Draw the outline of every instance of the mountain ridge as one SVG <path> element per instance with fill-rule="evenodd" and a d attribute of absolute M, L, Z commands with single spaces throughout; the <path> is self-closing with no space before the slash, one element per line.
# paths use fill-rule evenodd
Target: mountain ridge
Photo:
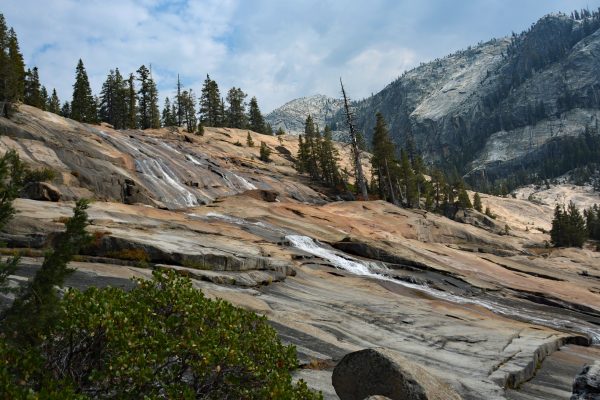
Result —
<path fill-rule="evenodd" d="M 584 133 L 598 134 L 598 121 L 600 106 L 600 77 L 596 72 L 600 67 L 600 14 L 595 12 L 578 19 L 561 14 L 551 14 L 541 18 L 527 31 L 507 37 L 490 40 L 413 68 L 368 98 L 353 102 L 356 125 L 370 141 L 377 111 L 384 115 L 395 143 L 403 147 L 411 139 L 428 163 L 440 165 L 447 171 L 455 170 L 473 183 L 484 188 L 501 181 L 514 180 L 517 186 L 539 179 L 553 178 L 600 158 L 600 154 L 591 154 L 590 159 L 578 163 L 565 153 L 555 154 L 558 142 L 583 147 Z M 339 110 L 334 116 L 324 121 L 334 126 L 344 127 L 345 117 Z M 562 158 L 561 168 L 544 165 L 544 157 Z M 517 176 L 522 165 L 527 165 L 525 178 Z"/>

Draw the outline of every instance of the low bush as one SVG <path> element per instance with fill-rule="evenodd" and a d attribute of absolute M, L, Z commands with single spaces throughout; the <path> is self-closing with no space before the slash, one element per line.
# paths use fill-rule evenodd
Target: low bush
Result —
<path fill-rule="evenodd" d="M 128 292 L 117 288 L 91 288 L 85 291 L 69 290 L 61 301 L 57 320 L 41 344 L 27 349 L 11 347 L 0 338 L 0 390 L 13 398 L 43 397 L 48 398 L 106 398 L 251 399 L 318 399 L 322 396 L 309 390 L 304 382 L 292 383 L 290 371 L 298 366 L 294 347 L 282 345 L 275 331 L 264 318 L 220 300 L 210 300 L 192 286 L 191 281 L 177 276 L 172 272 L 154 272 L 154 280 L 140 280 L 135 288 Z"/>

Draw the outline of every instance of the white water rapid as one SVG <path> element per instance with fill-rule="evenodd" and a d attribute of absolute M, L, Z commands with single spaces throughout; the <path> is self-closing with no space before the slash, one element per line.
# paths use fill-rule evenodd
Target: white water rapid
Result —
<path fill-rule="evenodd" d="M 434 297 L 457 304 L 474 304 L 479 305 L 495 313 L 507 316 L 511 316 L 537 324 L 557 329 L 575 330 L 587 334 L 594 344 L 600 344 L 600 329 L 584 321 L 562 317 L 557 319 L 545 315 L 541 316 L 532 311 L 526 310 L 519 310 L 487 300 L 467 298 L 423 285 L 415 284 L 392 278 L 386 275 L 386 271 L 390 271 L 385 266 L 370 262 L 366 262 L 351 257 L 335 250 L 324 247 L 310 237 L 298 235 L 286 235 L 286 239 L 293 247 L 328 261 L 337 268 L 345 270 L 353 274 L 383 280 L 426 293 Z"/>

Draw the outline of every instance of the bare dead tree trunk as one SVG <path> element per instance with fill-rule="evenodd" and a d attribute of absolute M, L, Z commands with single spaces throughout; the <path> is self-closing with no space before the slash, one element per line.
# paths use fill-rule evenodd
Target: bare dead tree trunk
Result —
<path fill-rule="evenodd" d="M 363 199 L 368 201 L 369 199 L 360 157 L 360 150 L 358 146 L 357 136 L 353 121 L 353 115 L 350 109 L 349 103 L 341 78 L 340 79 L 341 88 L 344 102 L 344 107 L 347 119 L 347 123 L 349 128 L 351 144 L 354 161 L 354 165 L 356 173 L 356 183 L 361 192 Z"/>

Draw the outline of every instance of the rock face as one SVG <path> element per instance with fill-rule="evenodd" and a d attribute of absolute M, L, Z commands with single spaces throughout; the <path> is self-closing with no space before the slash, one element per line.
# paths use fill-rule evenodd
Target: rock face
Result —
<path fill-rule="evenodd" d="M 11 148 L 16 149 L 24 161 L 33 168 L 49 168 L 57 172 L 58 177 L 52 185 L 42 183 L 30 184 L 23 194 L 31 199 L 52 201 L 73 199 L 84 197 L 134 204 L 140 203 L 168 209 L 178 209 L 211 203 L 218 198 L 256 190 L 256 195 L 272 201 L 281 196 L 307 202 L 323 202 L 325 197 L 295 177 L 294 158 L 289 155 L 297 153 L 297 138 L 286 135 L 280 140 L 273 136 L 253 134 L 255 138 L 265 142 L 272 151 L 272 163 L 260 162 L 258 147 L 242 146 L 249 131 L 224 128 L 207 128 L 204 136 L 195 136 L 192 141 L 185 132 L 175 129 L 117 131 L 105 125 L 96 126 L 83 124 L 25 105 L 21 105 L 9 118 L 0 118 L 0 150 Z M 339 145 L 340 152 L 344 155 L 348 150 Z M 368 161 L 365 157 L 365 169 Z"/>
<path fill-rule="evenodd" d="M 388 123 L 392 136 L 398 145 L 405 145 L 410 136 L 428 161 L 454 165 L 474 182 L 506 177 L 524 166 L 531 172 L 538 172 L 545 167 L 544 160 L 562 155 L 565 150 L 564 144 L 579 145 L 585 131 L 597 133 L 600 114 L 600 77 L 596 72 L 600 66 L 600 19 L 598 15 L 582 19 L 576 19 L 559 14 L 543 17 L 527 31 L 511 37 L 491 40 L 425 64 L 407 72 L 371 97 L 354 103 L 357 127 L 370 139 L 375 123 L 375 112 L 381 112 Z M 328 118 L 340 105 L 334 107 L 321 96 L 295 100 L 276 110 L 269 117 L 271 123 L 293 132 L 302 132 L 307 113 L 318 116 L 319 125 L 343 126 L 345 117 L 341 111 Z M 560 167 L 550 173 L 556 176 L 567 172 L 573 165 Z"/>
<path fill-rule="evenodd" d="M 265 116 L 265 120 L 271 124 L 274 130 L 281 128 L 287 133 L 294 135 L 304 134 L 305 122 L 308 115 L 311 115 L 315 123 L 322 129 L 337 112 L 342 109 L 343 105 L 342 100 L 328 97 L 323 95 L 314 95 L 293 100 L 276 109 Z"/>
<path fill-rule="evenodd" d="M 327 400 L 338 400 L 331 383 L 332 369 L 346 354 L 367 348 L 383 347 L 400 354 L 444 382 L 465 399 L 501 400 L 514 391 L 518 400 L 539 400 L 532 391 L 520 393 L 523 382 L 537 382 L 535 375 L 554 376 L 554 368 L 544 368 L 544 361 L 567 344 L 600 343 L 600 253 L 589 249 L 557 249 L 544 247 L 553 213 L 552 193 L 534 192 L 536 199 L 481 196 L 484 206 L 490 206 L 500 227 L 510 226 L 509 234 L 499 235 L 495 226 L 479 214 L 462 214 L 462 223 L 422 210 L 403 209 L 382 201 L 330 201 L 293 169 L 289 154 L 297 154 L 297 137 L 261 138 L 275 150 L 271 164 L 258 161 L 258 149 L 236 144 L 245 140 L 248 131 L 206 128 L 204 137 L 191 137 L 178 130 L 117 131 L 108 127 L 81 124 L 23 105 L 10 119 L 0 118 L 0 152 L 13 147 L 32 168 L 50 167 L 59 175 L 53 183 L 62 196 L 58 202 L 16 199 L 14 219 L 0 233 L 0 241 L 23 255 L 21 267 L 9 280 L 13 287 L 30 278 L 43 261 L 44 251 L 64 228 L 64 223 L 72 214 L 73 198 L 95 198 L 88 211 L 93 244 L 70 266 L 78 270 L 67 284 L 77 288 L 108 285 L 130 287 L 130 277 L 151 277 L 151 267 L 172 269 L 187 277 L 209 297 L 224 299 L 266 316 L 285 342 L 295 344 L 302 369 L 297 376 L 323 391 Z M 573 376 L 585 362 L 574 361 L 555 384 L 554 393 L 570 393 Z M 559 193 L 569 193 L 581 204 L 596 202 L 597 194 L 562 186 Z M 600 359 L 600 353 L 591 352 L 585 363 Z M 420 383 L 421 369 L 410 370 Z M 0 294 L 0 306 L 11 300 Z M 550 394 L 545 400 L 566 398 Z"/>
<path fill-rule="evenodd" d="M 573 383 L 573 393 L 570 399 L 573 400 L 583 400 L 600 399 L 600 362 L 597 361 L 590 365 L 586 365 L 576 377 Z"/>
<path fill-rule="evenodd" d="M 341 400 L 362 400 L 372 395 L 382 395 L 393 400 L 461 400 L 460 396 L 444 382 L 430 374 L 426 370 L 405 358 L 396 352 L 381 348 L 363 350 L 346 355 L 334 369 L 332 379 L 334 387 Z"/>

